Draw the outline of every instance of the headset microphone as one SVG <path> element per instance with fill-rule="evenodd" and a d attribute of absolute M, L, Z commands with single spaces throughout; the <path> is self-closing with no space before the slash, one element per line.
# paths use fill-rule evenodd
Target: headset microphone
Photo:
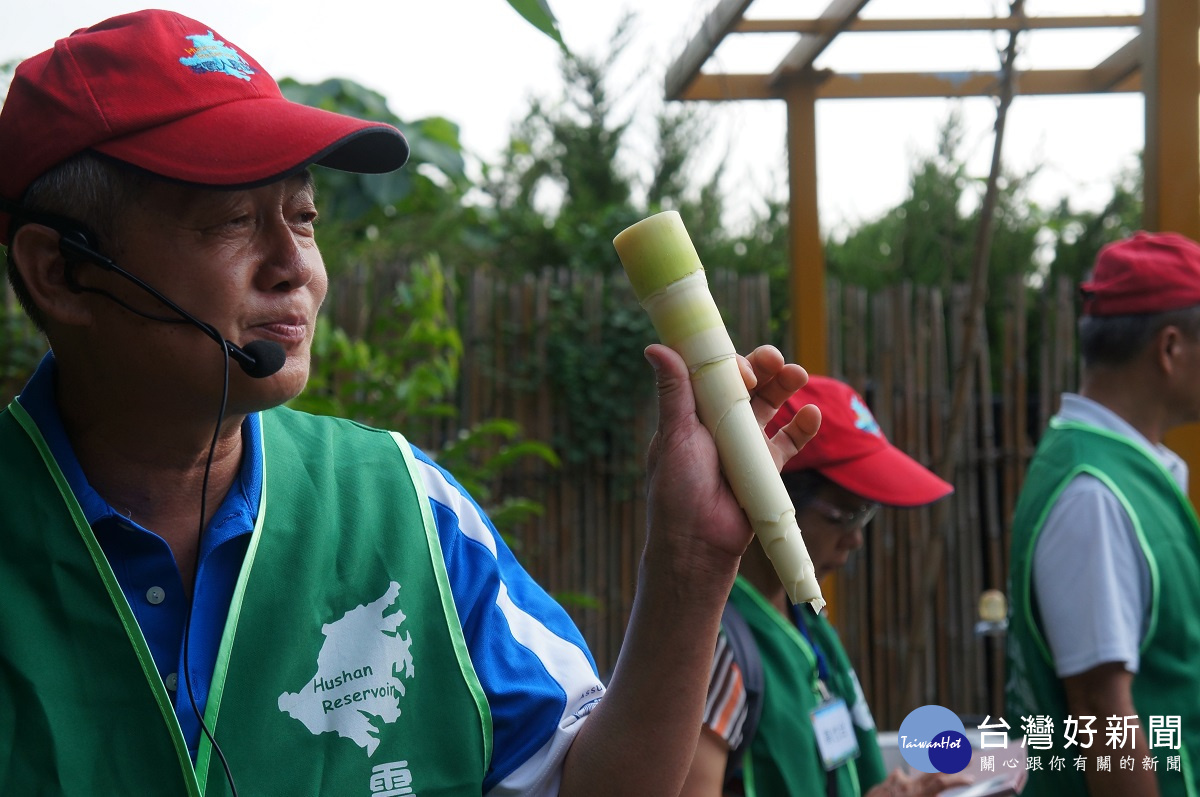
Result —
<path fill-rule="evenodd" d="M 278 372 L 285 364 L 286 353 L 281 345 L 271 341 L 257 340 L 241 347 L 224 338 L 215 327 L 194 317 L 160 292 L 136 276 L 120 267 L 111 259 L 97 251 L 89 242 L 87 234 L 78 229 L 60 230 L 59 248 L 65 258 L 88 261 L 103 269 L 115 273 L 139 287 L 178 315 L 184 322 L 192 324 L 223 347 L 244 372 L 254 378 L 266 378 Z M 110 296 L 131 311 L 143 315 L 114 297 Z M 170 320 L 147 316 L 155 320 Z"/>
<path fill-rule="evenodd" d="M 248 355 L 248 360 L 240 359 L 232 350 L 239 348 L 225 340 L 231 354 L 238 362 L 245 373 L 254 378 L 264 378 L 273 375 L 282 368 L 286 360 L 286 353 L 281 345 L 272 341 L 256 340 L 247 344 L 240 349 L 242 355 Z"/>

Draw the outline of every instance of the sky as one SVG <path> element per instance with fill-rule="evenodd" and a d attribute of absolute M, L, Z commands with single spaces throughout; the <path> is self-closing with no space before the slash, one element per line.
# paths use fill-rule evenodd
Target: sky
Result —
<path fill-rule="evenodd" d="M 393 112 L 405 121 L 440 114 L 460 124 L 462 141 L 473 163 L 496 161 L 515 122 L 525 114 L 531 98 L 555 99 L 561 86 L 558 46 L 526 22 L 503 0 L 291 0 L 287 4 L 265 0 L 164 0 L 165 6 L 200 21 L 263 64 L 272 75 L 311 82 L 345 76 L 384 94 Z M 934 151 L 937 131 L 954 107 L 964 115 L 965 150 L 972 175 L 985 177 L 991 156 L 995 107 L 991 100 L 916 100 L 826 100 L 817 104 L 818 197 L 823 229 L 836 234 L 877 216 L 906 197 L 908 172 L 916 158 Z M 1053 205 L 1065 196 L 1077 209 L 1102 206 L 1117 173 L 1135 167 L 1144 138 L 1141 94 L 1016 98 L 1009 113 L 1004 150 L 1006 165 L 1017 171 L 1040 167 L 1030 189 L 1034 200 Z M 632 39 L 610 75 L 618 113 L 632 121 L 624 164 L 632 173 L 643 174 L 653 160 L 653 115 L 662 105 L 664 73 L 699 27 L 716 0 L 549 0 L 567 46 L 584 55 L 602 55 L 622 15 L 633 13 Z M 694 166 L 698 183 L 722 162 L 733 205 L 731 225 L 738 223 L 737 207 L 752 208 L 786 191 L 785 107 L 780 100 L 700 104 L 708 134 Z M 0 64 L 35 54 L 73 30 L 143 6 L 135 0 L 40 0 L 36 3 L 0 0 L 8 6 L 0 33 Z M 936 69 L 932 55 L 948 48 L 945 38 L 895 37 L 886 41 L 879 36 L 829 52 L 818 65 L 844 70 Z M 1116 48 L 1131 32 L 1116 30 L 1081 36 L 1039 34 L 1023 47 L 1023 63 L 1043 67 L 1084 66 Z M 864 16 L 958 15 L 968 8 L 988 13 L 1004 11 L 1000 0 L 872 0 Z M 792 40 L 776 36 L 725 45 L 715 56 L 730 71 L 768 71 Z M 1026 0 L 1028 13 L 1139 13 L 1141 0 Z M 959 68 L 995 69 L 1003 40 L 982 33 L 971 42 Z M 756 0 L 748 16 L 787 16 L 789 8 L 818 13 L 826 0 Z"/>

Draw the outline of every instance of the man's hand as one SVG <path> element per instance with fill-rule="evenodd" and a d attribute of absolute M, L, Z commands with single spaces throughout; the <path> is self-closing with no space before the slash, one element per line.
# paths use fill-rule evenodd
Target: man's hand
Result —
<path fill-rule="evenodd" d="M 937 797 L 943 790 L 971 784 L 970 778 L 959 774 L 944 774 L 940 773 L 909 775 L 897 769 L 892 771 L 884 781 L 868 791 L 866 797 Z"/>
<path fill-rule="evenodd" d="M 567 756 L 560 795 L 622 794 L 632 797 L 678 794 L 692 763 L 708 689 L 708 680 L 723 607 L 735 577 L 740 557 L 751 540 L 752 528 L 721 473 L 715 441 L 697 417 L 692 384 L 682 358 L 666 346 L 654 344 L 645 352 L 656 373 L 659 402 L 659 425 L 649 449 L 647 540 L 630 620 L 607 693 L 587 719 Z M 756 419 L 763 428 L 784 401 L 807 382 L 807 373 L 797 365 L 788 365 L 773 347 L 762 347 L 740 362 Z M 810 405 L 768 443 L 779 467 L 816 433 L 821 415 Z"/>
<path fill-rule="evenodd" d="M 726 570 L 730 578 L 751 538 L 751 527 L 722 474 L 715 444 L 698 417 L 689 375 L 681 357 L 668 347 L 656 343 L 646 349 L 646 357 L 655 367 L 659 400 L 659 427 L 650 445 L 648 468 L 649 484 L 648 493 L 650 534 L 687 559 L 680 564 L 707 572 L 715 565 Z M 781 405 L 809 380 L 806 371 L 798 365 L 786 363 L 777 348 L 764 345 L 738 361 L 751 398 L 751 406 L 761 427 L 765 427 Z M 820 411 L 809 404 L 767 442 L 778 469 L 814 436 L 820 424 Z"/>

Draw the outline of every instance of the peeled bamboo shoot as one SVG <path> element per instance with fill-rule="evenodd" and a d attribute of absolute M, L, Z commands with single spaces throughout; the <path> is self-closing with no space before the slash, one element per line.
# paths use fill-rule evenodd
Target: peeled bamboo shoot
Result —
<path fill-rule="evenodd" d="M 729 334 L 709 290 L 703 267 L 678 212 L 666 211 L 640 221 L 615 236 L 614 245 L 641 305 L 648 313 L 661 341 L 679 353 L 689 368 L 700 419 L 715 440 L 723 472 L 793 603 L 809 602 L 817 612 L 826 604 L 795 518 L 795 510 L 776 467 L 761 428 L 753 412 Z"/>

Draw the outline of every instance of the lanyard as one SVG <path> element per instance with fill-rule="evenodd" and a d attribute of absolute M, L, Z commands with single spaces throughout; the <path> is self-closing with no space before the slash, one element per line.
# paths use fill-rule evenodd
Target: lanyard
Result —
<path fill-rule="evenodd" d="M 813 651 L 817 662 L 818 677 L 823 684 L 827 684 L 829 680 L 829 671 L 827 661 L 821 649 L 814 641 L 808 628 L 806 620 L 802 613 L 806 610 L 799 605 L 794 604 L 790 606 L 793 622 Z"/>

